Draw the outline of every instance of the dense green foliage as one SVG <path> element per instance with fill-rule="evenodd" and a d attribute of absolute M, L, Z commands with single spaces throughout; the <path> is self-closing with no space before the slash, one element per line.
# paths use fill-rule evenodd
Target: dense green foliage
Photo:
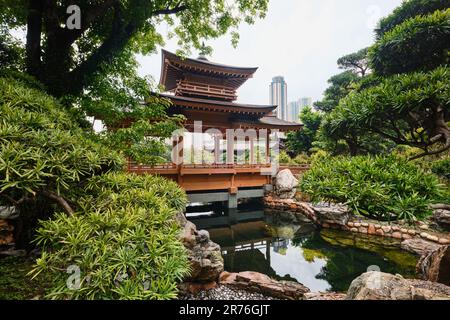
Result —
<path fill-rule="evenodd" d="M 305 153 L 309 153 L 316 135 L 321 123 L 322 116 L 319 112 L 314 112 L 311 107 L 307 106 L 302 109 L 299 117 L 300 117 L 301 122 L 304 126 L 301 131 L 288 133 L 286 142 L 287 150 L 291 153 L 296 154 Z"/>
<path fill-rule="evenodd" d="M 26 76 L 22 80 L 16 80 L 10 77 L 0 78 L 0 205 L 14 205 L 20 210 L 19 227 L 16 236 L 17 246 L 26 246 L 32 236 L 29 232 L 36 224 L 38 218 L 45 217 L 53 213 L 55 203 L 69 214 L 73 211 L 73 202 L 78 198 L 74 192 L 92 176 L 113 170 L 120 169 L 124 163 L 122 157 L 91 138 L 91 134 L 85 132 L 78 126 L 74 115 L 67 111 L 54 99 L 41 91 L 37 83 L 33 89 L 29 86 L 34 82 Z"/>
<path fill-rule="evenodd" d="M 174 220 L 176 213 L 184 209 L 187 201 L 186 197 L 176 184 L 159 177 L 114 173 L 93 177 L 84 188 L 85 194 L 78 200 L 80 211 L 71 216 L 59 213 L 51 220 L 43 221 L 38 231 L 37 244 L 44 249 L 44 253 L 38 261 L 34 274 L 44 272 L 53 276 L 56 284 L 49 296 L 56 299 L 66 298 L 73 299 L 168 299 L 176 297 L 176 285 L 188 272 L 187 254 L 179 239 L 179 226 Z M 80 271 L 80 287 L 76 288 L 67 286 L 68 275 L 65 269 L 74 264 Z"/>
<path fill-rule="evenodd" d="M 55 1 L 33 0 L 1 0 L 0 23 L 11 28 L 27 27 L 26 59 L 25 63 L 27 72 L 36 77 L 47 85 L 52 94 L 59 96 L 70 94 L 78 95 L 99 79 L 99 75 L 117 80 L 127 72 L 133 72 L 136 63 L 134 53 L 148 54 L 154 52 L 157 46 L 164 43 L 163 37 L 158 31 L 158 26 L 164 23 L 169 27 L 169 36 L 178 38 L 178 44 L 185 54 L 192 47 L 199 49 L 203 46 L 201 41 L 216 38 L 231 32 L 232 44 L 236 44 L 239 38 L 237 31 L 240 22 L 253 23 L 256 19 L 264 16 L 268 6 L 268 0 L 239 0 L 229 3 L 224 0 L 195 0 L 183 1 L 161 0 L 138 0 L 132 1 L 110 0 L 83 0 L 74 2 L 69 0 Z M 81 17 L 79 29 L 67 27 L 67 19 L 72 16 L 67 13 L 67 8 L 75 3 L 80 9 Z M 210 46 L 203 51 L 211 51 Z"/>
<path fill-rule="evenodd" d="M 18 246 L 25 246 L 33 238 L 38 219 L 42 219 L 39 229 L 37 245 L 44 250 L 35 272 L 53 278 L 50 298 L 106 298 L 167 299 L 176 296 L 176 284 L 187 272 L 187 260 L 184 248 L 178 238 L 180 228 L 174 219 L 176 213 L 183 210 L 186 204 L 186 197 L 183 191 L 173 183 L 162 178 L 130 175 L 113 171 L 121 171 L 124 163 L 122 156 L 108 147 L 105 139 L 80 128 L 74 119 L 77 114 L 62 107 L 55 99 L 37 88 L 32 88 L 27 84 L 28 77 L 23 81 L 5 77 L 0 79 L 0 201 L 1 205 L 15 205 L 20 211 L 19 220 L 23 234 L 18 233 Z M 67 286 L 66 281 L 70 275 L 65 272 L 70 265 L 77 265 L 81 271 L 82 282 L 79 291 Z"/>
<path fill-rule="evenodd" d="M 353 71 L 349 71 L 349 70 L 332 77 L 328 80 L 329 86 L 324 93 L 324 97 L 323 100 L 314 103 L 314 108 L 321 111 L 326 112 L 330 112 L 338 105 L 340 100 L 348 94 L 354 87 L 354 82 L 359 78 Z"/>
<path fill-rule="evenodd" d="M 404 0 L 401 6 L 397 8 L 388 16 L 382 19 L 381 20 L 376 30 L 377 37 L 382 37 L 386 33 L 391 30 L 398 25 L 409 19 L 419 15 L 423 16 L 434 12 L 437 10 L 447 9 L 449 6 L 448 0 Z"/>
<path fill-rule="evenodd" d="M 450 119 L 449 71 L 448 64 L 450 37 L 450 9 L 447 1 L 431 1 L 407 0 L 391 15 L 380 22 L 377 41 L 369 50 L 369 67 L 374 73 L 361 79 L 339 100 L 338 104 L 324 119 L 321 129 L 323 140 L 344 140 L 351 150 L 352 144 L 365 153 L 389 152 L 392 148 L 392 143 L 423 149 L 423 152 L 412 157 L 416 158 L 444 152 L 450 148 L 450 130 L 447 123 Z M 368 147 L 363 145 L 367 142 L 371 142 Z M 354 155 L 359 152 L 349 152 Z"/>
<path fill-rule="evenodd" d="M 450 158 L 444 158 L 446 159 L 439 160 L 433 163 L 431 170 L 434 173 L 440 177 L 447 178 L 445 179 L 450 179 Z"/>
<path fill-rule="evenodd" d="M 120 157 L 101 145 L 94 142 L 75 124 L 69 113 L 61 109 L 60 105 L 51 97 L 39 91 L 25 87 L 21 83 L 10 78 L 0 78 L 0 112 L 2 116 L 0 124 L 0 164 L 1 188 L 2 196 L 9 194 L 13 197 L 15 192 L 20 192 L 22 196 L 27 196 L 35 195 L 41 192 L 44 185 L 46 191 L 60 193 L 69 190 L 81 181 L 87 177 L 116 168 L 120 168 L 122 161 Z"/>
<path fill-rule="evenodd" d="M 427 140 L 440 134 L 442 128 L 434 124 L 436 115 L 446 118 L 450 117 L 448 107 L 450 100 L 450 69 L 446 67 L 441 67 L 426 73 L 420 72 L 395 76 L 385 79 L 380 84 L 357 93 L 353 93 L 341 100 L 340 104 L 327 119 L 327 125 L 331 135 L 342 135 L 342 132 L 356 132 L 368 129 L 398 144 L 410 145 L 416 147 L 429 147 L 435 143 Z"/>
<path fill-rule="evenodd" d="M 303 192 L 309 194 L 314 201 L 328 201 L 347 204 L 352 211 L 357 214 L 381 220 L 403 220 L 412 221 L 425 218 L 431 213 L 429 206 L 434 200 L 439 199 L 442 191 L 438 180 L 434 175 L 425 173 L 412 163 L 403 158 L 392 156 L 359 156 L 351 158 L 343 157 L 326 158 L 321 161 L 315 162 L 312 168 L 304 175 L 300 185 Z"/>
<path fill-rule="evenodd" d="M 442 11 L 438 11 L 427 16 L 417 16 L 406 21 L 384 34 L 382 38 L 371 48 L 369 53 L 372 66 L 375 71 L 378 75 L 386 76 L 401 73 L 406 73 L 418 70 L 431 70 L 441 65 L 449 62 L 450 36 L 450 9 Z"/>

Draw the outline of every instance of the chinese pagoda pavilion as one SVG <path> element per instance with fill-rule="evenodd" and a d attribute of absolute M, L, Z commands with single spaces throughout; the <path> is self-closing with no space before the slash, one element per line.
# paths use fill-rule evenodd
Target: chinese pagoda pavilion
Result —
<path fill-rule="evenodd" d="M 214 63 L 201 56 L 196 59 L 184 58 L 163 49 L 160 83 L 168 93 L 157 95 L 171 101 L 171 106 L 168 110 L 169 114 L 183 114 L 186 119 L 184 127 L 187 132 L 194 132 L 196 123 L 201 123 L 201 133 L 208 133 L 213 136 L 214 144 L 213 160 L 208 163 L 186 163 L 184 154 L 186 137 L 182 135 L 175 137 L 173 143 L 175 152 L 171 163 L 157 166 L 146 166 L 129 161 L 128 170 L 132 172 L 158 174 L 174 180 L 187 191 L 190 202 L 201 202 L 227 201 L 230 208 L 236 207 L 238 198 L 261 197 L 264 193 L 264 187 L 271 183 L 270 144 L 269 136 L 273 132 L 284 132 L 301 130 L 302 124 L 285 121 L 277 118 L 273 112 L 278 107 L 273 105 L 256 105 L 237 103 L 237 90 L 256 72 L 257 68 L 245 68 Z M 229 134 L 238 131 L 244 134 L 244 144 L 249 145 L 246 163 L 237 163 L 235 155 L 238 135 Z M 259 156 L 263 150 L 264 156 Z M 260 146 L 263 140 L 264 147 Z M 256 132 L 256 135 L 248 132 Z"/>

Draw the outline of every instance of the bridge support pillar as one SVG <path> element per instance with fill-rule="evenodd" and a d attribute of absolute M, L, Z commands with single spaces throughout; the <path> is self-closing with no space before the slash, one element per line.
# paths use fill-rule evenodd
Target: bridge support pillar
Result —
<path fill-rule="evenodd" d="M 231 194 L 230 192 L 228 200 L 228 207 L 229 209 L 233 209 L 237 208 L 238 204 L 238 200 L 237 193 L 235 194 Z"/>

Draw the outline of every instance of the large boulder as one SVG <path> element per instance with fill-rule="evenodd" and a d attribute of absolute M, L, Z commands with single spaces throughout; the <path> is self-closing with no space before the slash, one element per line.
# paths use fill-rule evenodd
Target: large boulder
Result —
<path fill-rule="evenodd" d="M 207 283 L 217 281 L 224 268 L 224 263 L 220 246 L 210 240 L 209 233 L 205 230 L 198 230 L 194 224 L 186 219 L 183 213 L 179 213 L 177 216 L 177 221 L 182 227 L 180 237 L 183 244 L 188 251 L 191 273 L 189 277 L 184 279 L 189 282 L 196 282 Z"/>
<path fill-rule="evenodd" d="M 15 206 L 0 206 L 0 219 L 9 219 L 11 220 L 16 218 L 19 216 L 19 212 L 16 208 Z"/>
<path fill-rule="evenodd" d="M 442 205 L 440 208 L 440 206 L 436 206 L 436 207 L 433 211 L 433 221 L 441 227 L 447 230 L 450 230 L 450 208 L 447 206 Z"/>
<path fill-rule="evenodd" d="M 291 281 L 277 281 L 266 275 L 256 272 L 247 271 L 247 272 L 234 273 L 224 272 L 220 275 L 220 284 L 228 285 L 236 288 L 258 293 L 282 299 L 295 300 L 300 300 L 304 298 L 304 295 L 310 291 L 307 287 L 299 283 Z"/>
<path fill-rule="evenodd" d="M 276 175 L 275 192 L 280 199 L 290 199 L 294 198 L 296 193 L 297 187 L 299 182 L 289 169 L 282 170 Z"/>
<path fill-rule="evenodd" d="M 408 239 L 401 242 L 401 247 L 402 249 L 417 255 L 422 256 L 427 254 L 440 248 L 442 246 L 438 244 L 437 243 L 425 240 L 421 238 L 410 238 L 412 239 Z"/>
<path fill-rule="evenodd" d="M 427 281 L 412 279 L 405 279 L 399 275 L 395 275 L 374 271 L 365 273 L 353 280 L 347 293 L 346 300 L 450 300 L 450 287 L 437 283 Z"/>
<path fill-rule="evenodd" d="M 319 203 L 317 204 L 311 204 L 310 206 L 314 212 L 314 215 L 320 223 L 324 223 L 340 225 L 345 226 L 349 220 L 351 213 L 349 209 L 346 205 L 341 204 L 327 203 Z"/>

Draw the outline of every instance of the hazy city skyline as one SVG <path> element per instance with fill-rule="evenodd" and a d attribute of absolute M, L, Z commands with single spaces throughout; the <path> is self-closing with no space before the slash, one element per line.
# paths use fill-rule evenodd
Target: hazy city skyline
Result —
<path fill-rule="evenodd" d="M 327 88 L 327 79 L 340 72 L 336 64 L 337 58 L 370 45 L 374 42 L 373 28 L 380 18 L 389 14 L 396 7 L 401 4 L 401 0 L 285 0 L 270 2 L 266 18 L 258 21 L 253 25 L 242 24 L 239 29 L 240 39 L 237 49 L 232 48 L 229 35 L 206 43 L 214 48 L 214 52 L 208 59 L 214 62 L 240 66 L 259 67 L 254 77 L 242 86 L 238 93 L 238 102 L 266 104 L 269 100 L 268 85 L 274 76 L 283 75 L 289 86 L 289 99 L 294 100 L 299 97 L 310 96 L 314 101 L 321 99 L 323 91 Z M 160 76 L 161 46 L 157 53 L 146 56 L 139 56 L 138 60 L 141 64 L 139 71 L 141 75 L 152 75 L 157 82 Z M 178 47 L 175 39 L 167 40 L 164 48 L 175 52 Z M 168 27 L 161 26 L 159 30 L 164 34 Z M 199 52 L 193 51 L 191 57 L 197 57 Z"/>

